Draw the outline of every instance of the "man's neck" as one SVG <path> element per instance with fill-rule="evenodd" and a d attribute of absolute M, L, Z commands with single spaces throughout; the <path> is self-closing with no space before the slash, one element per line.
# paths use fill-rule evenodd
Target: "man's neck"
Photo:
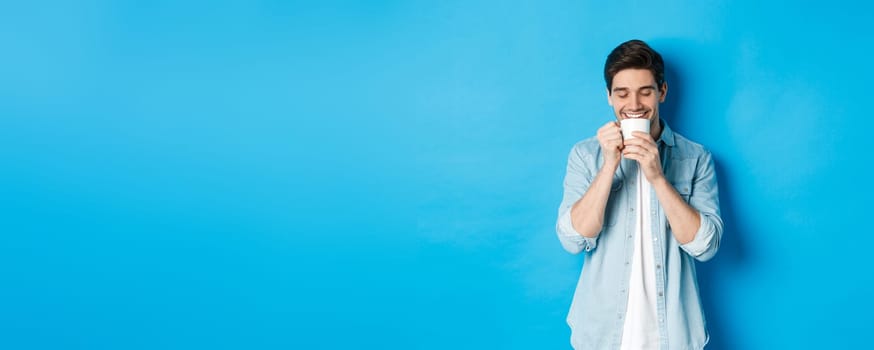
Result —
<path fill-rule="evenodd" d="M 651 137 L 652 135 L 654 141 L 658 142 L 658 141 L 663 130 L 663 129 L 660 118 L 658 117 L 652 122 L 651 129 Z"/>

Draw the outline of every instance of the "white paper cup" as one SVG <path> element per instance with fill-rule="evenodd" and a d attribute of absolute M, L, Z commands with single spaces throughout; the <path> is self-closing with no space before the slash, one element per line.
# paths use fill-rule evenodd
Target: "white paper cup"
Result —
<path fill-rule="evenodd" d="M 633 138 L 633 131 L 640 131 L 648 134 L 650 131 L 650 125 L 651 121 L 647 119 L 624 119 L 620 121 L 623 139 L 626 140 Z"/>

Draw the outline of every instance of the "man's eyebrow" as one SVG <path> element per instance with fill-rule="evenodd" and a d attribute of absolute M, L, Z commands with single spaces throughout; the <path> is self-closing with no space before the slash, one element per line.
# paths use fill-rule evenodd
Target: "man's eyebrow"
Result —
<path fill-rule="evenodd" d="M 626 87 L 617 87 L 612 89 L 613 92 L 627 91 L 630 90 Z"/>

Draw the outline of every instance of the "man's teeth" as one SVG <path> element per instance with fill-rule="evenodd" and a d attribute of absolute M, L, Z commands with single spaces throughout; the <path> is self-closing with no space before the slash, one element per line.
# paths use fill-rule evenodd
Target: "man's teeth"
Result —
<path fill-rule="evenodd" d="M 626 116 L 629 118 L 642 118 L 644 114 L 644 113 L 635 114 L 627 113 L 626 112 Z"/>

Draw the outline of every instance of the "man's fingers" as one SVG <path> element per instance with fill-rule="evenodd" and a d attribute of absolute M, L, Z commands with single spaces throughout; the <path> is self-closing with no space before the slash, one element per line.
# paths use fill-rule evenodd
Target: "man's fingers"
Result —
<path fill-rule="evenodd" d="M 628 139 L 623 142 L 625 146 L 631 146 L 643 148 L 651 148 L 652 146 L 644 141 L 636 139 Z"/>
<path fill-rule="evenodd" d="M 611 133 L 615 131 L 617 132 L 621 131 L 621 129 L 616 123 L 611 121 L 602 126 L 598 131 L 599 134 L 607 133 Z"/>
<path fill-rule="evenodd" d="M 638 139 L 643 142 L 648 144 L 655 145 L 655 143 L 653 139 L 652 140 L 652 136 L 646 133 L 638 131 L 634 131 L 633 133 L 634 137 L 630 139 Z"/>
<path fill-rule="evenodd" d="M 643 154 L 642 149 L 640 146 L 628 144 L 625 144 L 625 146 L 623 149 L 623 154 Z"/>
<path fill-rule="evenodd" d="M 637 155 L 643 157 L 648 155 L 652 152 L 650 152 L 645 148 L 638 145 L 636 145 L 626 144 L 624 148 L 623 149 L 623 154 L 626 155 Z"/>
<path fill-rule="evenodd" d="M 652 141 L 644 139 L 636 138 L 632 138 L 630 139 L 624 140 L 624 144 L 627 146 L 631 146 L 631 145 L 649 149 L 657 150 L 657 146 Z"/>
<path fill-rule="evenodd" d="M 617 136 L 621 137 L 621 131 L 620 129 L 606 128 L 607 129 L 603 129 L 599 130 L 598 134 L 600 135 L 607 136 Z"/>
<path fill-rule="evenodd" d="M 623 153 L 623 158 L 624 156 L 627 160 L 628 159 L 640 162 L 642 159 L 640 155 L 636 154 L 629 154 Z"/>
<path fill-rule="evenodd" d="M 618 133 L 612 133 L 608 131 L 603 132 L 598 135 L 599 142 L 606 146 L 607 146 L 613 143 L 618 143 L 621 147 L 622 141 L 621 134 L 617 132 Z"/>

